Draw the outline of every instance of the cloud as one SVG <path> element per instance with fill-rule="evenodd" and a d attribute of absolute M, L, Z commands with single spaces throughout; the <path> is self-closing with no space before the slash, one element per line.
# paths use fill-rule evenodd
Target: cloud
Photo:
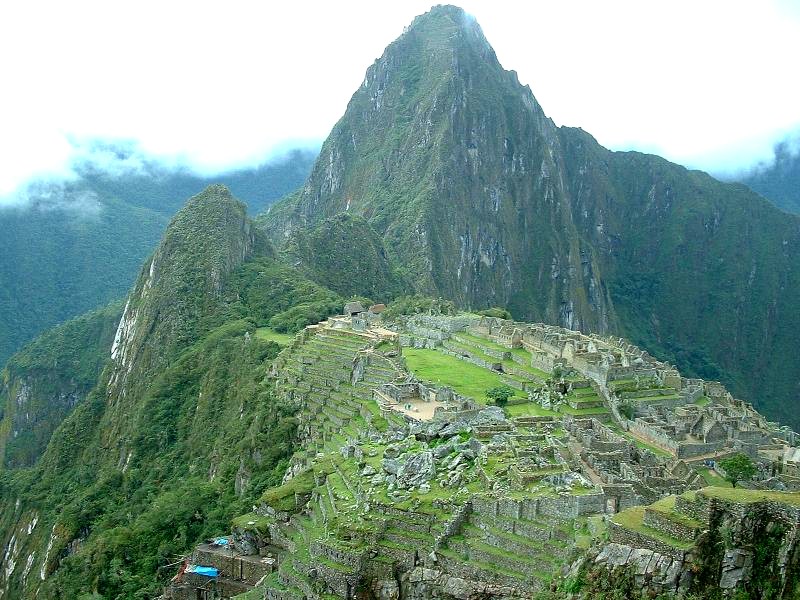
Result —
<path fill-rule="evenodd" d="M 9 209 L 17 209 L 34 210 L 40 212 L 49 212 L 54 211 L 65 212 L 81 218 L 97 218 L 102 210 L 102 205 L 97 195 L 94 191 L 84 188 L 78 183 L 71 179 L 53 178 L 48 177 L 31 180 L 20 186 L 13 193 L 0 197 L 0 210 Z"/>
<path fill-rule="evenodd" d="M 327 135 L 363 78 L 365 69 L 417 14 L 429 9 L 429 2 L 410 0 L 301 1 L 281 4 L 239 0 L 228 2 L 143 0 L 134 4 L 81 0 L 52 2 L 8 2 L 0 4 L 1 97 L 0 102 L 0 196 L 8 196 L 33 177 L 73 177 L 76 163 L 94 140 L 132 140 L 141 154 L 168 165 L 209 173 L 255 165 L 295 140 L 316 143 Z M 668 2 L 566 0 L 558 3 L 466 0 L 463 7 L 476 17 L 505 67 L 515 69 L 556 123 L 583 127 L 612 149 L 649 148 L 675 161 L 711 170 L 754 163 L 769 156 L 772 144 L 788 131 L 800 127 L 800 80 L 794 76 L 800 15 L 787 0 L 767 2 L 677 0 Z M 132 166 L 94 149 L 91 159 L 114 168 Z"/>

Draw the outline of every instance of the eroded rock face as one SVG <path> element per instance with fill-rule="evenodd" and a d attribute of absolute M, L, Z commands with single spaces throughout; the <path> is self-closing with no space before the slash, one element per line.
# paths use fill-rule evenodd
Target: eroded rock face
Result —
<path fill-rule="evenodd" d="M 800 546 L 798 539 L 800 509 L 771 501 L 742 502 L 711 498 L 707 506 L 707 527 L 692 546 L 674 547 L 671 556 L 649 548 L 626 543 L 608 542 L 585 559 L 590 579 L 610 585 L 632 585 L 634 589 L 656 594 L 667 594 L 683 597 L 689 595 L 704 598 L 708 592 L 719 589 L 730 596 L 743 591 L 751 597 L 791 598 L 796 584 Z M 640 542 L 647 543 L 647 536 L 637 536 Z"/>
<path fill-rule="evenodd" d="M 429 481 L 435 477 L 436 473 L 436 467 L 432 451 L 425 451 L 417 454 L 410 455 L 397 472 L 397 484 L 403 487 L 417 487 Z"/>

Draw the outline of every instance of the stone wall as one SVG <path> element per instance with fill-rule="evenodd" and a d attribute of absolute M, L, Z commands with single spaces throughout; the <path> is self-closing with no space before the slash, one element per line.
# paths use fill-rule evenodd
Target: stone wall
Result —
<path fill-rule="evenodd" d="M 638 419 L 634 421 L 629 421 L 629 431 L 634 434 L 640 436 L 653 444 L 673 453 L 677 453 L 679 445 L 678 442 L 669 437 L 666 433 Z"/>
<path fill-rule="evenodd" d="M 725 439 L 720 441 L 705 443 L 690 443 L 682 442 L 678 444 L 677 457 L 680 458 L 690 458 L 718 452 L 724 448 L 727 442 Z"/>
<path fill-rule="evenodd" d="M 640 548 L 645 549 L 683 561 L 686 555 L 686 551 L 675 547 L 656 539 L 646 536 L 617 524 L 609 520 L 609 526 L 610 540 L 614 543 L 625 545 L 635 548 Z"/>

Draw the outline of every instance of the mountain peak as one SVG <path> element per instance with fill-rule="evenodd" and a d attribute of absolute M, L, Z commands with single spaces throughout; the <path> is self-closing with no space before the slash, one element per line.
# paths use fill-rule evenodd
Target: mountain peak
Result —
<path fill-rule="evenodd" d="M 407 29 L 410 30 L 425 25 L 430 22 L 436 22 L 437 25 L 441 25 L 443 20 L 449 20 L 454 24 L 464 26 L 468 24 L 467 20 L 470 19 L 474 24 L 475 20 L 468 16 L 466 12 L 461 8 L 457 6 L 440 4 L 434 6 L 427 12 L 415 17 L 411 24 Z"/>
<path fill-rule="evenodd" d="M 427 12 L 416 17 L 404 31 L 404 35 L 386 49 L 388 53 L 394 45 L 402 41 L 405 36 L 410 36 L 421 40 L 426 51 L 433 51 L 454 50 L 465 43 L 480 50 L 482 54 L 488 52 L 494 58 L 494 52 L 486 39 L 480 26 L 475 18 L 461 8 L 453 5 L 436 5 Z"/>
<path fill-rule="evenodd" d="M 226 185 L 214 184 L 190 199 L 172 220 L 153 256 L 144 266 L 125 307 L 111 352 L 115 367 L 111 379 L 111 387 L 118 386 L 124 393 L 124 384 L 131 373 L 151 374 L 175 348 L 183 347 L 195 335 L 197 323 L 218 298 L 227 275 L 255 252 L 266 251 L 264 241 L 253 228 L 246 214 L 246 205 L 232 196 Z"/>
<path fill-rule="evenodd" d="M 204 190 L 195 196 L 195 198 L 206 200 L 223 199 L 229 199 L 234 200 L 234 198 L 228 187 L 223 184 L 216 183 L 208 185 Z"/>

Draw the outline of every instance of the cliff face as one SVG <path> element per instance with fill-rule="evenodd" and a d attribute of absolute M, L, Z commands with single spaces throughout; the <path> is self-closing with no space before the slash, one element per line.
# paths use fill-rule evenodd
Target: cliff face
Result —
<path fill-rule="evenodd" d="M 566 186 L 563 153 L 556 126 L 545 115 L 528 88 L 520 85 L 515 73 L 503 70 L 476 22 L 454 7 L 438 7 L 416 20 L 368 71 L 363 84 L 351 99 L 346 113 L 328 138 L 306 186 L 287 202 L 274 208 L 264 222 L 278 241 L 290 231 L 345 211 L 362 215 L 383 238 L 388 253 L 422 291 L 451 298 L 466 306 L 507 305 L 521 315 L 591 329 L 607 330 L 615 317 L 599 273 L 594 250 L 582 241 L 572 213 L 571 191 Z"/>
<path fill-rule="evenodd" d="M 0 427 L 0 468 L 26 467 L 34 464 L 46 446 L 53 432 L 65 417 L 83 400 L 96 383 L 97 379 L 108 360 L 108 352 L 121 311 L 121 306 L 113 305 L 75 319 L 45 333 L 12 357 L 3 371 L 0 383 L 0 405 L 2 412 Z"/>
<path fill-rule="evenodd" d="M 591 553 L 580 568 L 573 568 L 587 598 L 603 597 L 611 592 L 632 597 L 649 594 L 699 598 L 734 597 L 769 599 L 796 598 L 800 576 L 799 510 L 795 498 L 774 493 L 739 489 L 707 488 L 701 491 L 683 494 L 671 508 L 665 509 L 665 500 L 645 509 L 644 525 L 633 523 L 626 511 L 612 518 L 611 541 Z"/>
<path fill-rule="evenodd" d="M 798 362 L 790 333 L 800 327 L 800 219 L 784 214 L 742 186 L 725 184 L 650 155 L 610 152 L 581 130 L 555 126 L 513 71 L 504 71 L 475 21 L 455 7 L 440 6 L 417 18 L 367 71 L 365 79 L 331 133 L 305 186 L 261 217 L 260 223 L 280 246 L 298 229 L 310 228 L 335 215 L 349 213 L 364 217 L 383 241 L 388 258 L 420 291 L 448 298 L 469 309 L 506 305 L 518 319 L 546 321 L 573 328 L 625 335 L 693 375 L 722 380 L 774 416 L 797 422 L 788 406 L 798 390 Z"/>

